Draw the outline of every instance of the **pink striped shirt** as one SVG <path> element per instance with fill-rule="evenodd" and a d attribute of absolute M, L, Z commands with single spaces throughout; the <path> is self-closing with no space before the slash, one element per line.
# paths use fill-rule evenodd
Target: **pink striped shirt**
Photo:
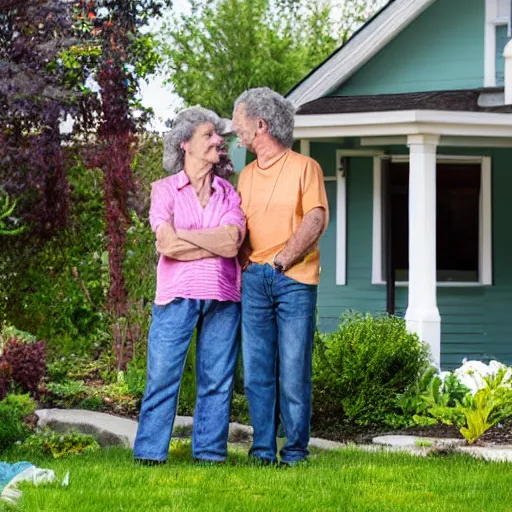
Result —
<path fill-rule="evenodd" d="M 245 237 L 245 218 L 241 208 L 240 196 L 229 182 L 214 175 L 212 182 L 212 192 L 207 206 L 203 209 L 185 171 L 176 174 L 154 182 L 152 186 L 150 214 L 150 223 L 154 233 L 161 223 L 169 221 L 173 216 L 175 229 L 189 230 L 214 228 L 224 225 L 237 225 Z M 205 300 L 240 301 L 241 271 L 237 258 L 216 257 L 184 262 L 171 259 L 161 255 L 158 262 L 155 304 L 164 305 L 178 297 Z"/>

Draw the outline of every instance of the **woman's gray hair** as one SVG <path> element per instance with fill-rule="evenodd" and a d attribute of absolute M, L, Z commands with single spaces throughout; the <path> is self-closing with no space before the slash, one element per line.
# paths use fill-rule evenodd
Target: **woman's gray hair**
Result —
<path fill-rule="evenodd" d="M 248 116 L 253 119 L 263 119 L 268 126 L 269 134 L 287 148 L 291 148 L 293 144 L 293 132 L 294 126 L 295 108 L 292 103 L 279 94 L 267 87 L 249 89 L 241 94 L 235 102 L 234 110 L 242 103 Z"/>
<path fill-rule="evenodd" d="M 201 125 L 208 123 L 212 123 L 219 134 L 223 132 L 225 123 L 215 112 L 199 106 L 194 106 L 180 111 L 172 123 L 171 131 L 164 135 L 163 168 L 170 174 L 175 174 L 181 171 L 184 167 L 184 152 L 181 147 L 181 144 L 191 139 L 196 129 Z"/>

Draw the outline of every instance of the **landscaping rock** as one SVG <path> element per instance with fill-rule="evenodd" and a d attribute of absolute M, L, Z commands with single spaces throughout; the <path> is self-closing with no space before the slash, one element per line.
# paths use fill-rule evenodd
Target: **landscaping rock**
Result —
<path fill-rule="evenodd" d="M 253 428 L 249 426 L 234 422 L 229 424 L 229 434 L 228 441 L 231 443 L 250 443 L 252 440 Z"/>
<path fill-rule="evenodd" d="M 374 437 L 372 441 L 375 444 L 396 447 L 422 447 L 443 448 L 447 449 L 466 444 L 465 439 L 446 438 L 434 438 L 405 435 L 390 435 L 386 436 Z"/>
<path fill-rule="evenodd" d="M 508 446 L 494 446 L 490 447 L 472 446 L 461 446 L 456 448 L 457 452 L 468 454 L 476 458 L 481 458 L 488 461 L 505 462 L 512 462 L 512 446 Z"/>
<path fill-rule="evenodd" d="M 117 445 L 126 447 L 133 448 L 138 424 L 136 421 L 99 412 L 71 409 L 67 410 L 55 409 L 42 409 L 35 412 L 39 419 L 38 425 L 42 427 L 47 426 L 53 430 L 59 432 L 66 432 L 73 430 L 86 434 L 93 435 L 101 446 Z M 177 430 L 191 427 L 192 423 L 192 419 L 187 417 L 176 416 L 174 427 Z"/>
<path fill-rule="evenodd" d="M 347 447 L 347 444 L 339 442 L 332 441 L 319 438 L 312 437 L 310 438 L 309 447 L 324 450 L 332 450 L 341 449 Z"/>

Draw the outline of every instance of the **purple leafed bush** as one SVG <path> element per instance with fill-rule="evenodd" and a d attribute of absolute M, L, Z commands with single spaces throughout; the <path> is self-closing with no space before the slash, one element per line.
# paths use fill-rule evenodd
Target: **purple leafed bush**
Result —
<path fill-rule="evenodd" d="M 20 386 L 24 392 L 29 393 L 34 397 L 38 395 L 38 390 L 42 379 L 46 374 L 46 341 L 39 341 L 32 343 L 24 343 L 19 341 L 13 337 L 7 343 L 4 348 L 3 360 L 2 365 L 7 365 L 6 369 L 12 382 Z"/>

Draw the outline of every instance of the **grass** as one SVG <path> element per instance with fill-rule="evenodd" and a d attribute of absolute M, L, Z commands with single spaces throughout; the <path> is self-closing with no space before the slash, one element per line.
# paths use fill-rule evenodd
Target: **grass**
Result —
<path fill-rule="evenodd" d="M 460 455 L 423 458 L 394 453 L 369 453 L 348 449 L 342 451 L 314 453 L 309 464 L 291 468 L 259 467 L 248 462 L 245 451 L 232 448 L 227 465 L 219 466 L 200 465 L 192 463 L 189 442 L 174 442 L 170 460 L 166 466 L 148 467 L 134 466 L 131 453 L 128 449 L 110 448 L 94 453 L 57 460 L 35 457 L 30 460 L 41 467 L 54 469 L 61 480 L 69 470 L 71 482 L 67 488 L 55 483 L 36 488 L 29 484 L 21 485 L 24 495 L 18 507 L 0 505 L 2 511 L 40 512 L 189 511 L 245 511 L 312 511 L 390 512 L 409 511 L 477 512 L 512 511 L 512 465 L 484 462 Z M 8 458 L 16 461 L 14 451 Z"/>

